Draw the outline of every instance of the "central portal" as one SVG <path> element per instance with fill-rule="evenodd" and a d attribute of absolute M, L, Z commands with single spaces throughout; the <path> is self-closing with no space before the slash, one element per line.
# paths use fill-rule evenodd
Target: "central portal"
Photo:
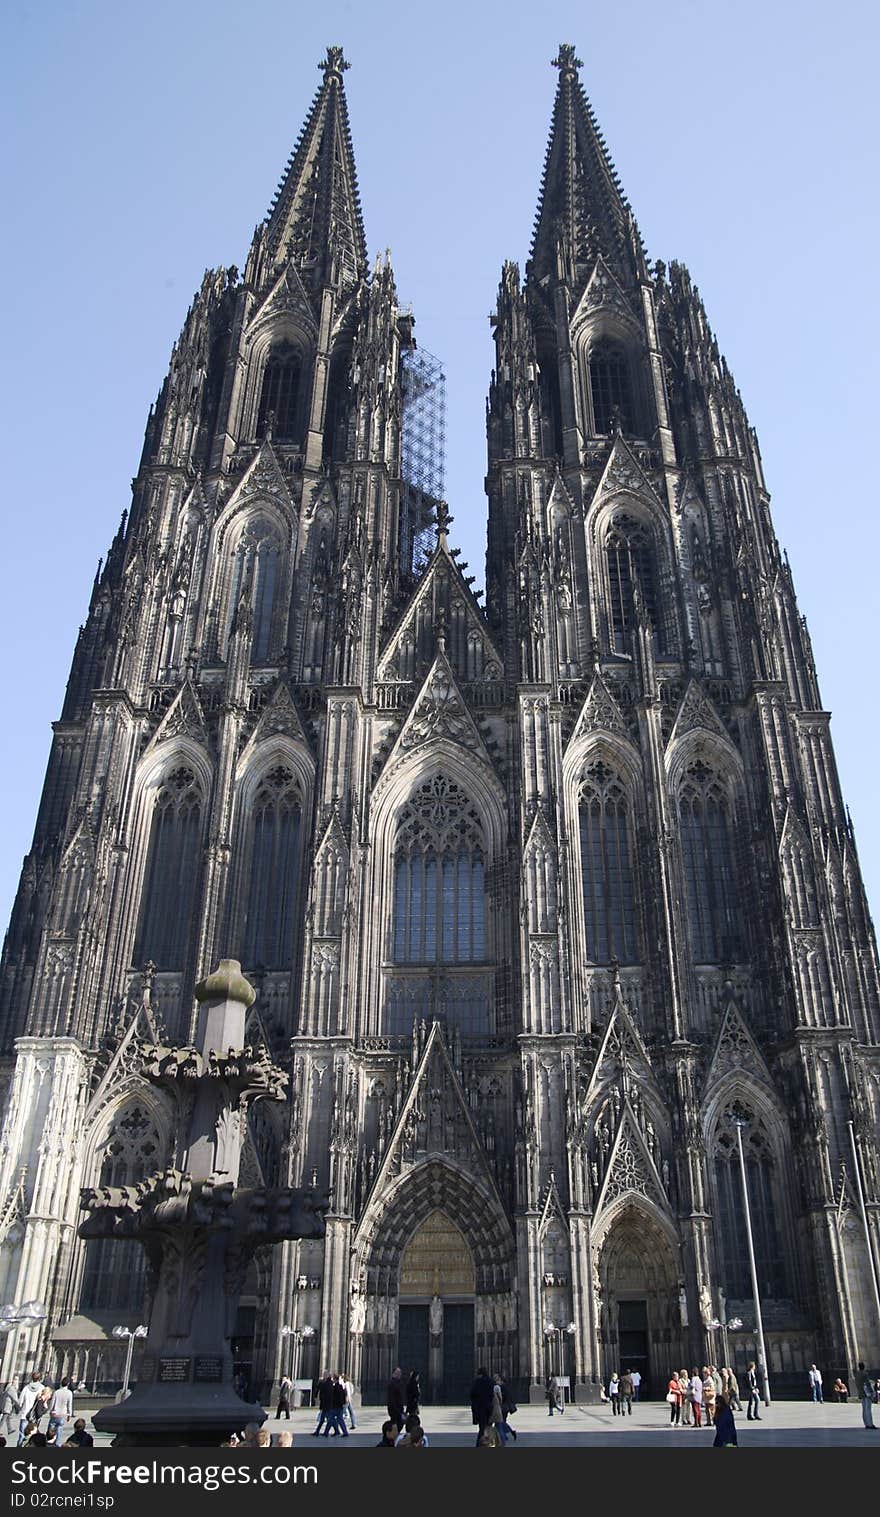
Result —
<path fill-rule="evenodd" d="M 433 1211 L 412 1236 L 401 1258 L 399 1283 L 398 1359 L 405 1381 L 413 1369 L 419 1372 L 424 1402 L 434 1404 L 466 1401 L 474 1374 L 474 1313 L 475 1273 L 472 1253 L 461 1231 L 442 1210 Z"/>

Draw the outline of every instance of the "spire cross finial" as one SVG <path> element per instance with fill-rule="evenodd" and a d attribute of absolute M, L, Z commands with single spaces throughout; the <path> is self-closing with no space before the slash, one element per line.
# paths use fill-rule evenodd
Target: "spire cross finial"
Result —
<path fill-rule="evenodd" d="M 557 57 L 552 62 L 552 66 L 560 69 L 564 75 L 576 76 L 578 69 L 584 66 L 582 62 L 577 56 L 573 44 L 560 44 Z"/>
<path fill-rule="evenodd" d="M 318 66 L 324 73 L 325 79 L 333 75 L 340 78 L 343 72 L 350 68 L 350 64 L 345 60 L 342 47 L 336 46 L 327 46 L 325 59 L 319 62 Z"/>

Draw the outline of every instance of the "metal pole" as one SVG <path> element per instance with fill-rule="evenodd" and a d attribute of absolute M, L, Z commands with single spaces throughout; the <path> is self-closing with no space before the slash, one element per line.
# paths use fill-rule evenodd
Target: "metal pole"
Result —
<path fill-rule="evenodd" d="M 122 1392 L 122 1399 L 124 1399 L 128 1392 L 131 1366 L 133 1353 L 134 1334 L 130 1332 L 127 1336 L 127 1348 L 126 1359 Z"/>
<path fill-rule="evenodd" d="M 756 1332 L 759 1362 L 764 1384 L 764 1406 L 769 1406 L 771 1402 L 770 1394 L 769 1371 L 765 1347 L 751 1221 L 746 1170 L 742 1140 L 742 1123 L 737 1121 L 736 1125 L 739 1158 L 742 1184 L 749 1258 L 756 1322 Z"/>
<path fill-rule="evenodd" d="M 853 1156 L 857 1190 L 865 1237 L 866 1247 L 871 1274 L 874 1298 L 878 1322 L 878 1329 L 880 1329 L 880 1289 L 866 1206 L 859 1159 L 853 1123 L 850 1119 L 848 1125 Z"/>

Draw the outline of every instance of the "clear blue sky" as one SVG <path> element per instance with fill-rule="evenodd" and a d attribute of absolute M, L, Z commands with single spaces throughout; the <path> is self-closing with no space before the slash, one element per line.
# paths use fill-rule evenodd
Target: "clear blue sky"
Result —
<path fill-rule="evenodd" d="M 652 258 L 680 258 L 691 267 L 760 439 L 777 532 L 791 559 L 802 611 L 807 614 L 871 900 L 880 903 L 880 812 L 874 799 L 880 717 L 876 690 L 878 309 L 876 293 L 878 6 L 853 0 L 624 1 L 614 4 L 374 0 L 370 3 L 200 0 L 6 0 L 3 24 L 2 105 L 5 323 L 2 368 L 5 575 L 0 608 L 6 714 L 0 781 L 0 931 L 5 924 L 34 822 L 53 720 L 58 717 L 77 628 L 85 613 L 94 568 L 128 502 L 146 419 L 188 304 L 206 266 L 243 262 L 254 225 L 264 214 L 320 77 L 316 67 L 327 43 L 341 42 L 352 65 L 346 81 L 370 255 L 390 245 L 402 298 L 413 302 L 418 340 L 445 361 L 449 391 L 447 482 L 456 539 L 482 583 L 486 508 L 484 402 L 493 354 L 488 323 L 503 258 L 526 259 L 557 74 L 549 65 L 560 39 L 577 44 L 587 88 Z"/>

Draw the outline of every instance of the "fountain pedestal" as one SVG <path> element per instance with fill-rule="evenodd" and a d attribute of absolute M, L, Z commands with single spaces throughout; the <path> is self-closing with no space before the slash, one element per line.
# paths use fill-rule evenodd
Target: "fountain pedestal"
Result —
<path fill-rule="evenodd" d="M 95 1427 L 116 1434 L 116 1444 L 215 1446 L 250 1421 L 263 1423 L 263 1406 L 244 1402 L 234 1390 L 231 1340 L 245 1273 L 256 1248 L 286 1239 L 322 1237 L 329 1198 L 309 1189 L 238 1187 L 248 1103 L 258 1098 L 283 1100 L 286 1077 L 264 1051 L 244 1046 L 245 1015 L 256 995 L 234 960 L 222 960 L 217 971 L 196 986 L 199 1009 L 196 1045 L 184 1048 L 145 1044 L 140 1049 L 141 1074 L 172 1092 L 179 1104 L 179 1130 L 185 1134 L 176 1165 L 132 1187 L 104 1187 L 82 1190 L 81 1207 L 89 1214 L 78 1230 L 83 1237 L 135 1238 L 144 1246 L 148 1259 L 149 1333 L 137 1383 L 128 1399 L 95 1415 Z"/>

